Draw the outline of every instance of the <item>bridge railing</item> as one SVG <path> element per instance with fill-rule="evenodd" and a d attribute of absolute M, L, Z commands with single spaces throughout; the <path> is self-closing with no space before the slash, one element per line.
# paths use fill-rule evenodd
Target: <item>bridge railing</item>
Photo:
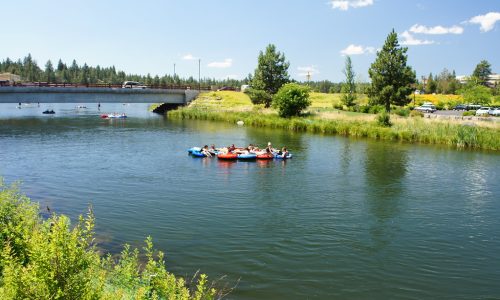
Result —
<path fill-rule="evenodd" d="M 0 81 L 0 86 L 27 87 L 39 87 L 62 88 L 108 88 L 121 89 L 123 85 L 119 84 L 95 83 L 84 84 L 70 83 L 59 83 L 37 82 L 33 82 L 13 83 L 2 81 Z M 193 90 L 200 90 L 207 91 L 211 90 L 211 86 L 203 86 L 199 87 L 198 85 L 189 86 L 191 85 L 143 85 L 148 89 L 170 89 Z"/>

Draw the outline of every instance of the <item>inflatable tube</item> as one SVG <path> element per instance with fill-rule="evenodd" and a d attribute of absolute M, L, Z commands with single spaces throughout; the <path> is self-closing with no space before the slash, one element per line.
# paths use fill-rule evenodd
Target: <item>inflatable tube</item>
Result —
<path fill-rule="evenodd" d="M 263 154 L 257 155 L 257 159 L 273 159 L 274 157 L 274 155 L 270 153 L 267 153 Z"/>
<path fill-rule="evenodd" d="M 203 153 L 199 151 L 194 151 L 191 153 L 193 157 L 205 157 L 207 156 Z"/>
<path fill-rule="evenodd" d="M 197 152 L 201 151 L 201 147 L 193 147 L 189 149 L 188 148 L 188 153 L 191 154 L 195 151 L 199 151 Z"/>
<path fill-rule="evenodd" d="M 254 153 L 249 153 L 247 154 L 239 154 L 237 155 L 238 159 L 245 160 L 253 160 L 257 158 L 257 155 Z"/>
<path fill-rule="evenodd" d="M 112 113 L 110 114 L 101 114 L 100 117 L 104 119 L 123 119 L 128 117 L 124 114 L 116 114 Z"/>
<path fill-rule="evenodd" d="M 282 155 L 275 155 L 275 158 L 278 159 L 288 159 L 292 158 L 292 154 L 291 153 L 287 153 L 289 154 L 285 157 Z"/>
<path fill-rule="evenodd" d="M 217 155 L 218 159 L 227 160 L 234 160 L 238 158 L 238 155 L 233 153 L 221 153 Z"/>

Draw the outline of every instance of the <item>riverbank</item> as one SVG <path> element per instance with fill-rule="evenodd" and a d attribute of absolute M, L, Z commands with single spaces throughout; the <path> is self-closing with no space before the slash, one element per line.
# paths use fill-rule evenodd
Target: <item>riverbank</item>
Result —
<path fill-rule="evenodd" d="M 317 112 L 309 112 L 306 116 L 287 119 L 278 117 L 274 110 L 252 105 L 243 93 L 230 92 L 204 93 L 190 105 L 167 113 L 169 118 L 184 119 L 195 119 L 235 123 L 242 120 L 246 126 L 277 128 L 287 130 L 327 134 L 338 134 L 344 136 L 362 137 L 374 139 L 429 144 L 441 144 L 459 148 L 494 150 L 500 150 L 500 131 L 497 124 L 482 124 L 444 120 L 431 120 L 418 117 L 404 117 L 392 116 L 393 126 L 385 127 L 378 125 L 373 114 L 366 114 L 329 110 L 321 112 L 320 106 L 314 103 L 315 98 L 324 102 L 325 97 L 313 96 L 312 111 L 315 107 Z"/>

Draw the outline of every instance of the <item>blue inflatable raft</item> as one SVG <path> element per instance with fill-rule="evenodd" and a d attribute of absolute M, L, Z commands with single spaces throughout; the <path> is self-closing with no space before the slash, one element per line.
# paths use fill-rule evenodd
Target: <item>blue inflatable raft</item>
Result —
<path fill-rule="evenodd" d="M 191 154 L 193 157 L 205 157 L 207 156 L 203 153 L 199 151 L 192 151 Z"/>
<path fill-rule="evenodd" d="M 199 151 L 197 152 L 201 151 L 201 147 L 193 147 L 189 149 L 188 148 L 188 153 L 191 154 L 195 151 Z"/>
<path fill-rule="evenodd" d="M 250 153 L 246 154 L 238 154 L 238 159 L 243 160 L 255 160 L 257 157 L 258 156 L 254 153 Z"/>
<path fill-rule="evenodd" d="M 288 156 L 287 154 L 285 158 L 283 155 L 276 154 L 274 157 L 277 159 L 288 159 L 292 158 L 293 155 L 290 153 L 288 153 Z"/>

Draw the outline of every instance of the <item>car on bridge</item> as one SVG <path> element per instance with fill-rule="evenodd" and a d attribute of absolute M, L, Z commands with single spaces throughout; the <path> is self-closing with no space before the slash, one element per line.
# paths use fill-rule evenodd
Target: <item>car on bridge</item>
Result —
<path fill-rule="evenodd" d="M 122 88 L 140 89 L 146 89 L 147 87 L 147 86 L 139 82 L 131 81 L 125 81 L 122 86 Z"/>

